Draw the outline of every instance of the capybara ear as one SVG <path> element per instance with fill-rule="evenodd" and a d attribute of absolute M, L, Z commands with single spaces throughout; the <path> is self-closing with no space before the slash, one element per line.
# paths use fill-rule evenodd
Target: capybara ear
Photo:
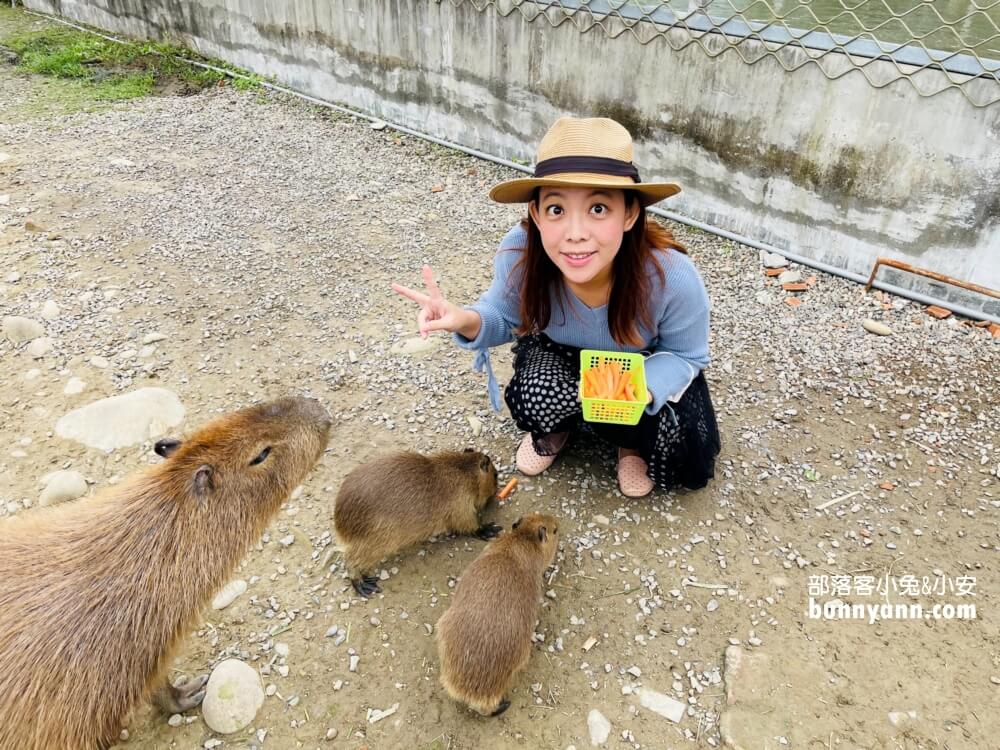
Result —
<path fill-rule="evenodd" d="M 154 452 L 162 457 L 166 458 L 173 454 L 178 449 L 182 443 L 181 440 L 174 438 L 165 438 L 156 442 L 154 446 Z"/>
<path fill-rule="evenodd" d="M 538 532 L 538 537 L 540 541 L 544 542 L 547 537 L 547 530 L 545 526 L 540 526 Z"/>
<path fill-rule="evenodd" d="M 195 494 L 202 498 L 214 489 L 214 480 L 213 482 L 214 471 L 210 465 L 202 465 L 196 471 L 193 479 Z"/>
<path fill-rule="evenodd" d="M 463 453 L 471 453 L 475 451 L 471 448 L 468 448 L 468 447 L 463 450 Z"/>
<path fill-rule="evenodd" d="M 516 530 L 519 526 L 521 523 L 523 519 L 523 517 L 521 517 L 515 521 L 512 525 L 512 530 Z"/>
<path fill-rule="evenodd" d="M 483 473 L 488 473 L 492 465 L 492 462 L 489 456 L 482 454 L 480 461 L 480 468 Z"/>

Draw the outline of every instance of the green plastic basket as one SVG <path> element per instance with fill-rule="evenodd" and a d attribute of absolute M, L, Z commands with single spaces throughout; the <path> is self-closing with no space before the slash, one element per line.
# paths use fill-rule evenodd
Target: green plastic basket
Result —
<path fill-rule="evenodd" d="M 584 350 L 580 351 L 581 361 L 579 394 L 583 407 L 584 421 L 593 422 L 635 425 L 639 422 L 647 405 L 647 394 L 644 367 L 644 359 L 643 354 L 594 350 Z M 631 373 L 638 401 L 634 402 L 607 399 L 587 398 L 583 396 L 583 373 L 609 362 L 617 362 L 623 370 Z"/>

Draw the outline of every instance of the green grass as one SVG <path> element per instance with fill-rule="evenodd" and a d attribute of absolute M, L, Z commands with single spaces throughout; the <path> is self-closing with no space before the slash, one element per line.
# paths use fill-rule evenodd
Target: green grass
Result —
<path fill-rule="evenodd" d="M 217 67 L 241 73 L 238 69 L 221 62 L 205 60 L 186 48 L 166 43 L 140 42 L 117 43 L 98 36 L 40 19 L 23 11 L 0 6 L 0 43 L 18 55 L 17 68 L 47 77 L 60 84 L 47 87 L 52 110 L 95 109 L 102 103 L 128 100 L 155 94 L 190 94 L 215 85 L 229 76 L 193 65 L 189 61 L 210 62 Z M 251 75 L 246 79 L 236 78 L 226 82 L 241 91 L 259 89 L 262 78 Z"/>

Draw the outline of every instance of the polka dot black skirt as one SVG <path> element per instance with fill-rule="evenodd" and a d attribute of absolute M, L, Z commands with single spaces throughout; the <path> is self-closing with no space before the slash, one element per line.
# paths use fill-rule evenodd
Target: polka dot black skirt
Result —
<path fill-rule="evenodd" d="M 593 432 L 617 447 L 637 450 L 648 465 L 650 478 L 663 490 L 681 486 L 691 489 L 703 488 L 714 475 L 714 464 L 721 445 L 717 422 L 704 374 L 700 372 L 677 403 L 668 403 L 656 415 L 645 414 L 636 426 L 587 423 Z M 540 455 L 553 455 L 557 450 L 548 436 L 577 429 L 583 425 L 582 406 L 578 399 L 580 349 L 554 342 L 544 334 L 522 336 L 514 345 L 514 376 L 505 389 L 505 400 L 518 427 L 531 434 L 536 452 Z"/>

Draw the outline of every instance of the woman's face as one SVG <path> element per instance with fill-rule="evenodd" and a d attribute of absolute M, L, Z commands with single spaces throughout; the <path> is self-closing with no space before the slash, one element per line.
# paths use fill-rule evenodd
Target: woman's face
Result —
<path fill-rule="evenodd" d="M 624 191 L 619 189 L 568 188 L 558 186 L 540 188 L 538 201 L 529 203 L 529 211 L 539 231 L 546 254 L 560 270 L 568 282 L 574 285 L 585 286 L 593 282 L 604 282 L 609 277 L 612 263 L 621 246 L 623 234 L 633 226 L 639 214 L 639 204 L 634 200 L 627 209 Z"/>

